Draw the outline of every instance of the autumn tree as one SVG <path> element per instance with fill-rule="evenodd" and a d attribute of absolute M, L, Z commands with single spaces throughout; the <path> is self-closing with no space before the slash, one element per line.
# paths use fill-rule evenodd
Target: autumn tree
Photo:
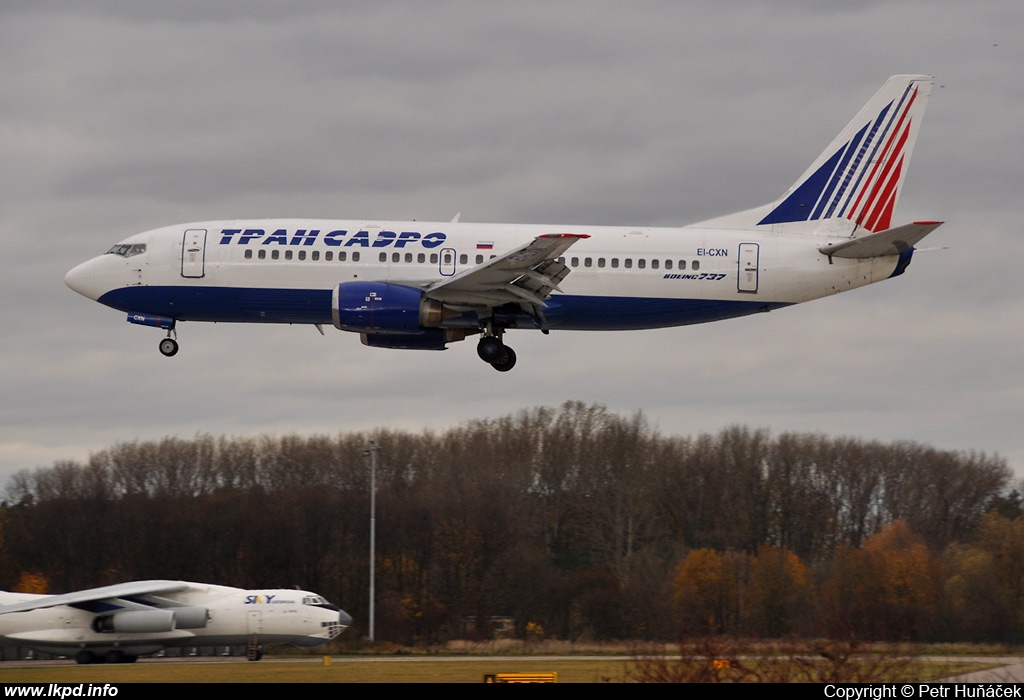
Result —
<path fill-rule="evenodd" d="M 806 566 L 795 553 L 770 545 L 762 545 L 755 554 L 749 558 L 746 586 L 743 603 L 743 615 L 748 633 L 757 637 L 778 637 L 798 632 L 803 613 L 811 607 L 812 582 Z"/>
<path fill-rule="evenodd" d="M 690 551 L 675 569 L 674 584 L 674 597 L 679 610 L 684 630 L 693 635 L 735 632 L 739 609 L 738 588 L 745 559 L 742 554 L 732 553 L 723 554 L 713 549 L 703 548 Z"/>

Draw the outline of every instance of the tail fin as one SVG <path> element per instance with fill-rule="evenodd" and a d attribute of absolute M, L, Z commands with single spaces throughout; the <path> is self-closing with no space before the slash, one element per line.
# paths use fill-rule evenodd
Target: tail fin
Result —
<path fill-rule="evenodd" d="M 893 211 L 905 176 L 932 84 L 932 77 L 924 75 L 896 75 L 889 79 L 787 192 L 777 201 L 762 207 L 706 222 L 699 226 L 752 228 L 756 226 L 796 224 L 844 219 L 851 231 L 860 228 L 872 233 L 890 228 Z M 796 226 L 798 230 L 814 231 L 817 226 Z"/>

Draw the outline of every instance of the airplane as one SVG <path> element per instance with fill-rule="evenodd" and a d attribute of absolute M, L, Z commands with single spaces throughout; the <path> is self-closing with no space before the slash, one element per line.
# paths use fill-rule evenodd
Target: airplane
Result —
<path fill-rule="evenodd" d="M 170 580 L 152 580 L 125 583 L 57 595 L 42 595 L 0 592 L 0 641 L 46 653 L 74 657 L 78 664 L 135 662 L 139 656 L 150 655 L 170 647 L 248 645 L 248 658 L 254 661 L 262 658 L 262 644 L 291 644 L 311 647 L 331 641 L 353 622 L 351 616 L 313 592 L 289 589 L 266 589 L 246 590 L 225 586 Z"/>
<path fill-rule="evenodd" d="M 782 197 L 769 204 L 690 225 L 675 228 L 477 224 L 461 222 L 458 214 L 448 223 L 289 219 L 205 221 L 164 227 L 133 235 L 69 271 L 64 281 L 74 291 L 127 314 L 128 322 L 167 331 L 158 348 L 167 357 L 178 353 L 177 325 L 184 321 L 308 324 L 358 333 L 365 345 L 382 348 L 439 350 L 478 333 L 477 355 L 500 372 L 514 367 L 517 355 L 502 339 L 507 330 L 639 330 L 703 323 L 765 312 L 849 290 L 903 274 L 910 262 L 917 243 L 943 222 L 919 221 L 893 227 L 891 222 L 934 79 L 926 75 L 898 75 L 890 78 Z"/>

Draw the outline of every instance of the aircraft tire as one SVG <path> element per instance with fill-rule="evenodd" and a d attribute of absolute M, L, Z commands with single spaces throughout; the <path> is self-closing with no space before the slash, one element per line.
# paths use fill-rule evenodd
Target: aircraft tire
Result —
<path fill-rule="evenodd" d="M 159 342 L 159 349 L 162 354 L 167 357 L 173 357 L 178 351 L 179 347 L 177 341 L 172 338 L 165 338 Z"/>
<path fill-rule="evenodd" d="M 512 348 L 504 345 L 505 353 L 505 357 L 491 363 L 496 370 L 500 372 L 506 372 L 510 370 L 515 366 L 517 358 L 516 354 Z"/>
<path fill-rule="evenodd" d="M 507 349 L 497 336 L 484 336 L 478 343 L 477 349 L 478 355 L 484 362 L 493 363 L 503 359 L 503 352 Z"/>
<path fill-rule="evenodd" d="M 90 651 L 83 649 L 78 652 L 75 656 L 76 663 L 82 665 L 86 665 L 94 663 L 97 661 L 97 657 Z"/>
<path fill-rule="evenodd" d="M 126 662 L 126 655 L 120 650 L 115 649 L 107 652 L 104 657 L 104 662 L 113 664 Z"/>

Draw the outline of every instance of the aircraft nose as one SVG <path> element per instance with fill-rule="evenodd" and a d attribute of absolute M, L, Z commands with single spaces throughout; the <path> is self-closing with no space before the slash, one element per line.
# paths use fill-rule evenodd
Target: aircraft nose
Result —
<path fill-rule="evenodd" d="M 74 291 L 90 299 L 96 300 L 99 295 L 96 279 L 96 260 L 92 259 L 76 266 L 67 272 L 65 276 L 65 284 Z"/>
<path fill-rule="evenodd" d="M 342 610 L 339 610 L 339 624 L 344 627 L 347 627 L 351 625 L 353 621 L 353 619 L 349 614 Z"/>

